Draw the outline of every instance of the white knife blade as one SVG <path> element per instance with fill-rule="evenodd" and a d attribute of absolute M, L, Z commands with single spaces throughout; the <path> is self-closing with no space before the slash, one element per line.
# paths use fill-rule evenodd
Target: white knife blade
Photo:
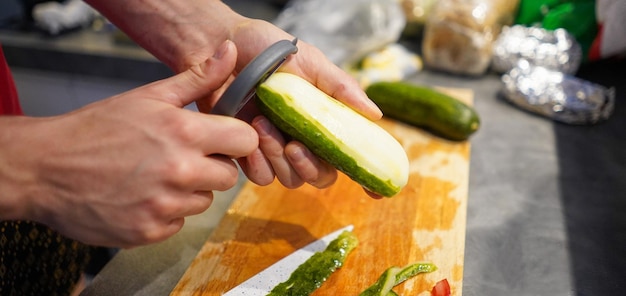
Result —
<path fill-rule="evenodd" d="M 317 252 L 325 250 L 329 243 L 340 235 L 344 231 L 353 231 L 353 225 L 348 225 L 337 230 L 325 236 L 294 252 L 252 277 L 225 293 L 224 296 L 246 295 L 247 296 L 265 296 L 277 285 L 287 280 L 296 268 L 307 260 Z"/>

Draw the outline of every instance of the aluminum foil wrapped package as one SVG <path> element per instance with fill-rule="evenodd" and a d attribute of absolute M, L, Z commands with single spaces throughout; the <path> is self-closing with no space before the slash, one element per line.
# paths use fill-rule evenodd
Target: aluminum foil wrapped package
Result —
<path fill-rule="evenodd" d="M 570 124 L 593 124 L 609 118 L 613 111 L 615 98 L 614 88 L 609 88 L 554 70 L 549 69 L 545 67 L 532 65 L 528 61 L 522 60 L 511 70 L 502 76 L 502 81 L 504 85 L 503 94 L 506 99 L 521 108 L 545 116 L 554 120 Z"/>
<path fill-rule="evenodd" d="M 573 36 L 563 29 L 557 29 L 552 31 L 536 27 L 528 27 L 518 25 L 510 27 L 505 27 L 494 44 L 494 50 L 492 58 L 492 69 L 497 72 L 501 73 L 505 73 L 515 67 L 519 61 L 523 59 L 534 65 L 539 66 L 569 74 L 574 74 L 578 69 L 581 63 L 582 57 L 582 52 L 580 44 L 575 40 Z"/>

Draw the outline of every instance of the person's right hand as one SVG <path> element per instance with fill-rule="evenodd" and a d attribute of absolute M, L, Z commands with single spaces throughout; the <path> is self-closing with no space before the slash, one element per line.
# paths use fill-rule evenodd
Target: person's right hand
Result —
<path fill-rule="evenodd" d="M 235 12 L 225 2 L 214 0 L 188 0 L 183 2 L 175 0 L 153 0 L 137 1 L 115 0 L 86 0 L 138 44 L 150 52 L 176 72 L 181 72 L 205 60 L 226 39 L 234 41 L 239 51 L 233 78 L 251 61 L 265 49 L 280 40 L 291 40 L 295 37 L 267 21 L 249 18 Z M 307 183 L 319 188 L 325 188 L 333 184 L 337 178 L 337 169 L 320 159 L 300 142 L 286 139 L 255 107 L 239 112 L 238 116 L 251 124 L 259 134 L 259 147 L 255 152 L 238 160 L 243 172 L 253 182 L 260 185 L 267 185 L 277 179 L 287 188 L 296 188 Z M 303 41 L 298 41 L 298 54 L 290 56 L 280 70 L 300 76 L 313 84 L 322 91 L 372 120 L 380 119 L 383 113 L 367 96 L 354 78 L 327 59 L 320 50 Z M 225 83 L 223 89 L 195 102 L 200 112 L 209 113 L 229 83 Z M 366 190 L 372 197 L 379 197 Z"/>
<path fill-rule="evenodd" d="M 234 69 L 237 48 L 227 40 L 216 55 L 205 62 L 173 77 L 100 101 L 68 114 L 56 117 L 24 121 L 32 128 L 20 138 L 29 144 L 29 149 L 14 156 L 25 162 L 14 171 L 30 194 L 25 216 L 48 225 L 66 236 L 94 245 L 128 247 L 161 241 L 177 232 L 183 225 L 185 216 L 201 213 L 209 207 L 212 201 L 212 190 L 226 190 L 235 185 L 239 172 L 232 159 L 248 155 L 258 147 L 258 135 L 250 125 L 238 119 L 204 114 L 183 109 L 183 106 L 220 88 Z"/>

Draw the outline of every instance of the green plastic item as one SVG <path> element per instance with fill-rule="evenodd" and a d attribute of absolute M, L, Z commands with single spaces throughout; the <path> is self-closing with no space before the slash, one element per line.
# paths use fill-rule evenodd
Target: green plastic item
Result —
<path fill-rule="evenodd" d="M 517 15 L 515 20 L 515 24 L 518 24 L 530 26 L 537 24 L 540 24 L 545 16 L 551 9 L 564 2 L 563 0 L 521 0 L 519 4 Z"/>
<path fill-rule="evenodd" d="M 583 57 L 586 58 L 590 47 L 598 33 L 597 21 L 595 11 L 595 1 L 589 0 L 585 1 L 576 1 L 559 5 L 550 10 L 543 19 L 542 23 L 542 27 L 548 30 L 553 30 L 562 28 L 569 32 L 580 43 L 583 53 Z"/>

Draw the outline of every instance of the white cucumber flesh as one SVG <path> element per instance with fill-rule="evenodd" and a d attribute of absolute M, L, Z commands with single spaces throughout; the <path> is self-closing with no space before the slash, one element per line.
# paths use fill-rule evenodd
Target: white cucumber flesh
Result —
<path fill-rule="evenodd" d="M 264 115 L 280 129 L 305 145 L 318 156 L 331 164 L 370 191 L 385 196 L 393 196 L 405 186 L 408 180 L 409 166 L 407 155 L 400 143 L 382 127 L 340 102 L 329 96 L 302 78 L 292 74 L 279 72 L 273 74 L 257 88 L 258 105 Z"/>

